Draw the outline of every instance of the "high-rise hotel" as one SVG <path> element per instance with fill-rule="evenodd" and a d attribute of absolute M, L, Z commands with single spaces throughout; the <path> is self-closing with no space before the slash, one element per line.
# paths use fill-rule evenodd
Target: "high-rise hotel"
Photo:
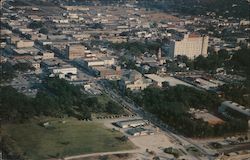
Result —
<path fill-rule="evenodd" d="M 209 37 L 207 36 L 202 36 L 198 34 L 193 33 L 191 34 L 185 34 L 183 39 L 178 41 L 176 40 L 172 40 L 170 43 L 170 55 L 169 53 L 170 58 L 173 58 L 177 56 L 178 55 L 184 55 L 191 59 L 193 59 L 198 56 L 200 55 L 207 56 L 208 44 Z"/>

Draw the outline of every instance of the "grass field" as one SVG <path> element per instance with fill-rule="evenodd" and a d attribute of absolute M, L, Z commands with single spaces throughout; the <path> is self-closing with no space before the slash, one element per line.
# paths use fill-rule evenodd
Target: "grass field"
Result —
<path fill-rule="evenodd" d="M 105 128 L 102 123 L 92 122 L 84 122 L 73 119 L 65 119 L 65 124 L 59 119 L 43 119 L 43 121 L 39 121 L 35 120 L 22 124 L 15 124 L 3 125 L 2 128 L 3 134 L 7 134 L 10 135 L 17 145 L 25 154 L 28 158 L 34 160 L 45 159 L 75 155 L 89 153 L 112 151 L 126 150 L 134 148 L 134 145 L 130 141 L 124 142 L 116 138 L 123 136 L 120 132 Z M 50 127 L 44 127 L 38 123 L 50 121 Z"/>

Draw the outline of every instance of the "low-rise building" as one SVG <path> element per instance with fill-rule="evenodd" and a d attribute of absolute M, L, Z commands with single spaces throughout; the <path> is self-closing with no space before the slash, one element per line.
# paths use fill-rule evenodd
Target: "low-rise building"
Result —
<path fill-rule="evenodd" d="M 28 62 L 35 70 L 39 70 L 40 68 L 40 62 L 38 61 L 33 60 L 29 60 Z"/>
<path fill-rule="evenodd" d="M 36 48 L 32 47 L 28 47 L 30 48 L 19 48 L 15 49 L 17 48 L 12 48 L 8 49 L 9 51 L 15 55 L 37 55 L 38 54 L 40 50 Z"/>
<path fill-rule="evenodd" d="M 138 136 L 149 135 L 153 135 L 154 133 L 154 132 L 148 129 L 140 128 L 133 128 L 128 130 L 127 129 L 127 133 L 133 136 Z"/>
<path fill-rule="evenodd" d="M 143 77 L 141 73 L 135 70 L 133 70 L 123 76 L 120 82 L 120 85 L 123 90 L 126 89 L 130 89 L 131 91 L 136 90 L 143 90 L 152 84 L 152 81 L 149 79 L 145 79 L 147 78 Z"/>
<path fill-rule="evenodd" d="M 155 84 L 159 87 L 162 87 L 164 82 L 165 82 L 167 81 L 163 78 L 155 74 L 145 74 L 145 78 L 146 77 L 152 80 L 154 84 Z"/>
<path fill-rule="evenodd" d="M 99 77 L 112 80 L 113 79 L 120 79 L 121 77 L 121 69 L 118 68 L 120 67 L 115 67 L 115 68 L 99 66 L 97 67 L 92 67 L 92 68 L 95 72 L 95 74 Z"/>
<path fill-rule="evenodd" d="M 7 62 L 7 58 L 1 55 L 0 56 L 0 63 L 4 63 Z"/>
<path fill-rule="evenodd" d="M 68 64 L 66 62 L 60 59 L 55 57 L 54 59 L 48 59 L 44 60 L 41 62 L 41 66 L 46 70 L 50 70 L 48 69 L 55 67 L 65 66 Z"/>
<path fill-rule="evenodd" d="M 55 67 L 49 68 L 51 75 L 50 73 L 50 77 L 59 76 L 57 77 L 65 79 L 70 80 L 77 80 L 77 68 L 69 66 L 62 66 L 60 67 Z"/>
<path fill-rule="evenodd" d="M 110 66 L 115 65 L 115 59 L 112 57 L 98 57 L 100 58 L 94 57 L 89 57 L 91 58 L 85 57 L 87 58 L 77 59 L 76 62 L 81 65 L 85 68 L 91 70 L 94 68 L 92 67 L 99 67 Z M 92 55 L 91 53 L 90 55 Z M 86 56 L 88 56 L 87 54 Z"/>
<path fill-rule="evenodd" d="M 250 109 L 231 101 L 225 101 L 223 102 L 222 102 L 220 107 L 219 108 L 219 112 L 222 113 L 226 112 L 228 109 L 232 111 L 236 112 L 243 116 L 247 118 L 250 118 Z"/>
<path fill-rule="evenodd" d="M 250 108 L 246 108 L 245 106 L 240 105 L 237 103 L 230 101 L 225 101 L 223 102 L 222 102 L 218 109 L 219 113 L 220 113 L 229 118 L 240 118 L 248 120 L 248 124 L 250 128 Z"/>
<path fill-rule="evenodd" d="M 62 74 L 65 75 L 70 73 L 73 74 L 77 74 L 77 68 L 69 66 L 62 66 L 60 67 L 56 67 L 48 68 L 52 71 L 50 72 L 56 75 L 58 74 Z"/>
<path fill-rule="evenodd" d="M 87 50 L 85 46 L 81 45 L 67 45 L 66 50 L 67 55 L 68 59 L 72 60 L 75 59 L 80 58 L 84 58 L 85 56 L 85 51 Z"/>
<path fill-rule="evenodd" d="M 206 122 L 208 122 L 209 125 L 214 125 L 223 124 L 224 122 L 223 120 L 210 113 L 205 109 L 201 110 L 192 108 L 190 108 L 189 113 L 192 114 L 195 119 L 201 119 Z"/>
<path fill-rule="evenodd" d="M 17 49 L 22 48 L 29 48 L 34 46 L 34 41 L 26 40 L 20 40 L 16 42 L 16 48 L 19 48 Z"/>
<path fill-rule="evenodd" d="M 121 128 L 128 128 L 132 127 L 133 128 L 135 127 L 147 125 L 149 122 L 147 120 L 139 119 L 132 119 L 134 120 L 129 120 L 116 122 L 116 126 L 117 125 Z"/>
<path fill-rule="evenodd" d="M 43 60 L 50 59 L 54 59 L 54 53 L 52 52 L 48 51 L 46 52 L 41 52 L 40 55 L 41 55 Z"/>

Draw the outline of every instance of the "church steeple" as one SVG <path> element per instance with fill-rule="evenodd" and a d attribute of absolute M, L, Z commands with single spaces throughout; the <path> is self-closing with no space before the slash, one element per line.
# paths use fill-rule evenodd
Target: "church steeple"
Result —
<path fill-rule="evenodd" d="M 161 48 L 159 48 L 157 56 L 157 58 L 159 61 L 162 57 L 162 53 Z"/>

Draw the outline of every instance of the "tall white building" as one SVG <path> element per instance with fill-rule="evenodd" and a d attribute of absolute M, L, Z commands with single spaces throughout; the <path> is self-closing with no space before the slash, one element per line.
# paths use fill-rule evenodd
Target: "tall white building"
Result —
<path fill-rule="evenodd" d="M 5 0 L 0 0 L 0 7 L 2 7 L 4 3 Z"/>
<path fill-rule="evenodd" d="M 173 40 L 170 43 L 170 55 L 169 53 L 170 58 L 173 58 L 177 56 L 178 55 L 184 55 L 192 59 L 200 55 L 207 56 L 208 44 L 209 37 L 207 36 L 203 36 L 196 34 L 185 34 L 183 39 L 179 41 Z"/>

